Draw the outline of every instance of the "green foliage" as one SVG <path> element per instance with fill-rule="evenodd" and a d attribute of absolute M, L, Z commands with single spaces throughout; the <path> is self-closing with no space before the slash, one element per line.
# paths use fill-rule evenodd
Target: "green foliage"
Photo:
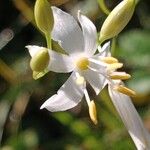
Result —
<path fill-rule="evenodd" d="M 150 60 L 150 41 L 149 43 L 150 36 L 150 32 L 146 30 L 131 30 L 131 31 L 124 33 L 121 37 L 120 35 L 119 42 L 120 50 L 118 55 L 123 59 L 125 60 L 127 65 L 131 67 L 131 73 L 133 77 L 132 80 L 131 80 L 128 82 L 129 86 L 136 90 L 138 93 L 143 94 L 148 94 L 150 91 L 150 72 L 149 68 Z"/>

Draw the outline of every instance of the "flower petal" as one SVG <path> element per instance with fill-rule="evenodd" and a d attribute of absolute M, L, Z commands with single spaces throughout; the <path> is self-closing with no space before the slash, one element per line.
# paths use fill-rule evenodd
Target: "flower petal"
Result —
<path fill-rule="evenodd" d="M 110 49 L 110 41 L 109 41 L 106 43 L 101 47 L 99 44 L 98 49 L 99 53 L 95 56 L 101 56 L 106 57 L 111 56 Z"/>
<path fill-rule="evenodd" d="M 107 65 L 103 62 L 100 61 L 99 57 L 98 57 L 94 55 L 93 57 L 89 58 L 89 63 L 90 61 L 89 66 L 89 68 L 92 70 L 105 76 L 107 73 Z"/>
<path fill-rule="evenodd" d="M 105 85 L 106 82 L 104 81 L 106 81 L 104 77 L 100 74 L 89 69 L 87 70 L 82 72 L 82 74 L 92 87 L 95 91 L 97 95 L 98 95 L 101 90 L 103 89 L 106 84 Z"/>
<path fill-rule="evenodd" d="M 25 47 L 29 50 L 29 52 L 31 57 L 32 57 L 42 49 L 44 48 L 42 47 L 33 45 L 29 45 Z"/>
<path fill-rule="evenodd" d="M 91 56 L 95 53 L 96 49 L 97 35 L 96 27 L 95 26 L 87 17 L 83 15 L 79 12 L 78 13 L 78 17 L 80 24 L 81 24 L 84 38 L 84 42 L 85 46 L 84 47 L 84 51 L 90 56 Z"/>
<path fill-rule="evenodd" d="M 48 70 L 61 73 L 65 73 L 73 71 L 74 67 L 75 67 L 73 62 L 72 61 L 71 57 L 67 56 L 69 55 L 63 55 L 65 54 L 58 53 L 52 50 L 49 50 L 50 58 L 50 62 L 48 68 Z"/>
<path fill-rule="evenodd" d="M 50 111 L 53 112 L 60 111 L 64 111 L 74 107 L 80 102 L 82 98 L 84 93 L 83 91 L 85 88 L 85 84 L 80 84 L 79 86 L 76 82 L 76 78 L 75 73 L 72 73 L 68 80 L 66 81 L 58 91 L 57 94 L 54 95 L 47 100 L 41 107 L 41 109 L 45 108 Z"/>
<path fill-rule="evenodd" d="M 54 18 L 54 27 L 52 33 L 52 38 L 57 41 L 61 43 L 60 44 L 65 51 L 69 54 L 74 54 L 79 52 L 83 52 L 84 50 L 84 44 L 83 35 L 81 30 L 77 22 L 72 16 L 67 13 L 66 13 L 58 8 L 54 7 L 52 7 Z"/>
<path fill-rule="evenodd" d="M 114 90 L 109 86 L 109 93 L 113 103 L 117 110 L 123 122 L 127 129 L 135 144 L 138 150 L 146 150 L 150 149 L 150 136 L 144 126 L 141 119 L 136 110 L 134 106 L 131 101 L 130 97 L 129 97 Z"/>

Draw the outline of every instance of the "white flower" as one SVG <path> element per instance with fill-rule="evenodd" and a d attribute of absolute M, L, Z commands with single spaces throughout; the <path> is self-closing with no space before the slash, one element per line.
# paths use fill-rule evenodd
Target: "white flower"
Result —
<path fill-rule="evenodd" d="M 89 112 L 92 119 L 95 115 L 95 120 L 93 119 L 95 123 L 97 122 L 96 117 L 96 111 L 94 101 L 90 101 L 89 95 L 86 89 L 86 81 L 88 81 L 95 91 L 97 95 L 105 85 L 105 77 L 98 73 L 97 73 L 89 68 L 95 66 L 95 64 L 89 60 L 97 56 L 93 54 L 95 53 L 97 48 L 96 39 L 97 41 L 97 33 L 96 28 L 92 22 L 86 17 L 84 15 L 78 14 L 78 19 L 82 29 L 80 27 L 74 18 L 70 15 L 55 7 L 53 7 L 54 20 L 55 20 L 54 24 L 54 28 L 52 34 L 52 38 L 60 43 L 60 44 L 66 51 L 69 56 L 56 53 L 61 57 L 67 57 L 63 59 L 57 57 L 56 60 L 54 55 L 50 54 L 50 59 L 51 63 L 49 65 L 49 70 L 57 72 L 68 72 L 73 71 L 70 77 L 62 87 L 58 91 L 55 95 L 49 98 L 40 108 L 46 108 L 50 111 L 63 111 L 74 107 L 80 102 L 84 95 L 86 100 L 89 107 Z M 105 49 L 109 49 L 110 42 L 103 47 Z M 99 69 L 104 66 L 100 66 L 99 66 Z M 70 68 L 67 71 L 66 68 Z M 62 68 L 65 66 L 65 69 Z M 72 66 L 72 71 L 71 69 Z"/>
<path fill-rule="evenodd" d="M 95 60 L 96 55 L 94 55 L 97 49 L 97 33 L 96 28 L 92 22 L 85 16 L 78 13 L 78 19 L 82 29 L 80 27 L 76 20 L 70 15 L 55 7 L 52 7 L 54 18 L 54 27 L 52 33 L 52 38 L 59 43 L 62 47 L 69 55 L 64 55 L 53 51 L 48 49 L 49 53 L 50 61 L 47 70 L 61 73 L 73 72 L 69 78 L 63 86 L 59 89 L 57 93 L 48 99 L 40 108 L 45 108 L 52 112 L 57 111 L 62 111 L 67 110 L 76 106 L 81 100 L 84 95 L 89 107 L 89 112 L 90 116 L 94 123 L 97 123 L 96 114 L 96 110 L 95 105 L 93 100 L 90 100 L 89 95 L 86 89 L 86 81 L 91 85 L 97 94 L 98 94 L 105 85 L 105 78 L 101 74 L 94 71 L 91 69 L 96 69 L 97 65 L 90 60 Z M 39 51 L 43 49 L 43 47 L 35 46 L 27 46 L 27 47 L 32 58 Z M 103 50 L 109 49 L 110 41 L 103 46 Z M 103 69 L 107 67 L 99 64 L 98 69 Z"/>
<path fill-rule="evenodd" d="M 52 7 L 53 12 L 54 16 L 54 27 L 52 33 L 52 38 L 59 43 L 62 47 L 69 55 L 65 55 L 49 50 L 50 58 L 50 62 L 47 69 L 51 71 L 64 73 L 68 72 L 72 72 L 69 78 L 62 86 L 57 93 L 48 99 L 41 107 L 41 109 L 45 108 L 52 112 L 58 111 L 62 111 L 67 110 L 76 106 L 81 100 L 84 95 L 89 107 L 89 113 L 92 120 L 96 125 L 97 121 L 96 114 L 96 109 L 94 101 L 90 99 L 89 95 L 86 89 L 86 81 L 93 87 L 97 95 L 101 91 L 106 84 L 108 84 L 109 88 L 110 97 L 112 98 L 112 101 L 122 119 L 138 150 L 146 150 L 150 149 L 150 140 L 149 135 L 144 126 L 141 120 L 130 99 L 128 96 L 134 96 L 135 92 L 124 86 L 121 80 L 124 80 L 130 78 L 130 75 L 123 72 L 117 72 L 116 70 L 124 65 L 118 62 L 116 58 L 111 57 L 109 50 L 110 44 L 109 42 L 105 44 L 102 48 L 98 46 L 99 53 L 95 54 L 97 47 L 96 41 L 97 37 L 96 29 L 93 23 L 86 17 L 84 15 L 78 14 L 78 18 L 81 28 L 72 16 L 55 7 Z M 41 47 L 35 46 L 28 46 L 31 56 L 33 56 L 32 52 L 36 52 L 36 51 L 41 49 Z"/>

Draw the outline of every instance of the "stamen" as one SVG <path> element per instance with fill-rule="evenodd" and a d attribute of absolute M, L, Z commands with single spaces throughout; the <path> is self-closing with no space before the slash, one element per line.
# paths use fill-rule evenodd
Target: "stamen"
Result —
<path fill-rule="evenodd" d="M 89 109 L 89 114 L 91 119 L 94 124 L 97 124 L 98 123 L 97 118 L 97 113 L 95 104 L 93 100 L 91 101 L 88 93 L 86 89 L 84 89 L 84 92 L 85 98 L 87 102 Z"/>
<path fill-rule="evenodd" d="M 118 63 L 118 60 L 116 58 L 112 57 L 102 57 L 104 58 L 100 58 L 100 60 L 108 64 Z"/>
<path fill-rule="evenodd" d="M 92 100 L 91 102 L 90 100 L 89 110 L 89 114 L 91 119 L 95 125 L 98 123 L 97 116 L 96 106 L 94 102 L 94 100 Z"/>
<path fill-rule="evenodd" d="M 117 90 L 117 91 L 129 96 L 134 97 L 136 96 L 136 92 L 122 85 L 118 85 L 120 86 L 117 86 L 113 89 Z"/>
<path fill-rule="evenodd" d="M 124 72 L 113 72 L 109 75 L 111 79 L 116 80 L 126 80 L 130 78 L 132 76 Z"/>
<path fill-rule="evenodd" d="M 123 63 L 112 63 L 114 64 L 110 64 L 107 66 L 107 70 L 110 71 L 118 69 L 123 67 Z"/>
<path fill-rule="evenodd" d="M 88 58 L 82 57 L 84 58 L 79 59 L 76 63 L 76 67 L 81 70 L 85 70 L 88 69 L 89 62 Z"/>
<path fill-rule="evenodd" d="M 89 107 L 90 104 L 90 98 L 86 88 L 85 87 L 84 92 L 85 98 Z"/>

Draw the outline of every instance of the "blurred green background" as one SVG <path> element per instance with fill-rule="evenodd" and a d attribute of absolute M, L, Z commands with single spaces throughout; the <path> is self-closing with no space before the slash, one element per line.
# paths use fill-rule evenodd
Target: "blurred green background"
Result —
<path fill-rule="evenodd" d="M 51 113 L 46 110 L 40 110 L 41 104 L 48 98 L 55 93 L 69 76 L 65 74 L 58 74 L 50 72 L 38 80 L 33 80 L 32 76 L 32 72 L 29 66 L 30 58 L 29 54 L 25 46 L 30 44 L 42 46 L 46 46 L 45 40 L 41 33 L 36 29 L 33 16 L 33 9 L 35 0 L 1 0 L 0 3 L 0 145 L 0 149 L 3 150 L 127 150 L 125 149 L 132 150 L 136 149 L 123 124 L 113 106 L 107 92 L 107 88 L 103 90 L 101 94 L 96 97 L 93 93 L 92 88 L 90 94 L 96 102 L 98 113 L 99 124 L 95 126 L 91 121 L 88 114 L 88 108 L 86 102 L 82 101 L 78 106 L 66 112 Z M 129 23 L 123 31 L 116 39 L 115 50 L 114 54 L 120 61 L 124 62 L 124 70 L 131 74 L 132 78 L 126 82 L 128 86 L 136 91 L 138 96 L 132 100 L 135 105 L 144 122 L 145 125 L 150 132 L 150 5 L 149 0 L 140 0 L 137 5 L 134 15 Z M 99 31 L 103 22 L 107 15 L 100 8 L 98 2 L 95 0 L 48 0 L 54 5 L 59 7 L 75 16 L 78 9 L 79 9 L 93 21 Z M 109 10 L 112 10 L 121 0 L 105 0 L 106 4 Z"/>

